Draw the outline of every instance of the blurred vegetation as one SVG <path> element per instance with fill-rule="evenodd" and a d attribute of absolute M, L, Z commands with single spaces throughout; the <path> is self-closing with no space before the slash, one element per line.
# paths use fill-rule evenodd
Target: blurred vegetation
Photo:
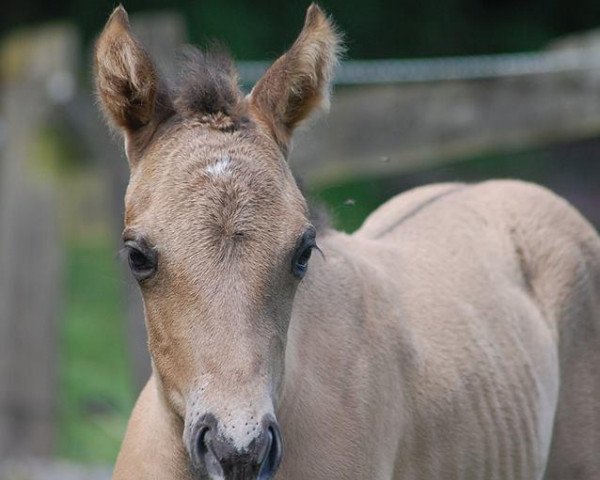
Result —
<path fill-rule="evenodd" d="M 59 415 L 60 419 L 58 452 L 60 456 L 80 461 L 110 463 L 115 459 L 133 403 L 134 397 L 126 351 L 124 321 L 118 283 L 121 278 L 118 272 L 112 242 L 99 242 L 67 245 L 67 298 L 61 333 L 60 398 Z"/>
<path fill-rule="evenodd" d="M 376 177 L 367 177 L 329 185 L 310 191 L 311 197 L 326 204 L 334 227 L 349 233 L 355 231 L 369 214 L 392 196 L 420 185 L 438 182 L 476 182 L 496 178 L 515 178 L 545 185 L 576 204 L 581 202 L 581 198 L 570 198 L 579 192 L 594 191 L 600 174 L 600 162 L 594 160 L 600 147 L 596 139 L 578 144 L 552 145 L 544 149 L 528 150 L 513 152 L 482 155 L 394 176 Z M 600 216 L 587 214 L 589 219 L 599 227 Z"/>
<path fill-rule="evenodd" d="M 429 0 L 323 0 L 319 3 L 331 14 L 347 36 L 350 56 L 356 58 L 374 58 L 474 54 L 531 50 L 541 48 L 550 40 L 574 31 L 593 28 L 600 24 L 600 3 L 594 0 L 486 0 L 446 0 L 442 2 Z M 192 42 L 202 44 L 209 38 L 223 39 L 239 59 L 262 59 L 272 57 L 289 45 L 299 29 L 308 0 L 279 2 L 256 0 L 252 2 L 241 0 L 201 0 L 190 2 L 183 0 L 124 0 L 124 5 L 131 12 L 171 9 L 182 12 L 187 20 Z M 3 7 L 3 13 L 0 19 L 0 34 L 16 26 L 36 22 L 57 19 L 69 19 L 79 26 L 89 41 L 97 34 L 116 3 L 111 0 L 58 0 L 51 2 L 40 0 L 10 0 Z"/>
<path fill-rule="evenodd" d="M 103 209 L 103 179 L 89 162 L 77 141 L 64 124 L 54 122 L 40 129 L 38 138 L 32 144 L 32 158 L 36 160 L 36 171 L 40 181 L 57 181 L 61 186 L 61 219 L 63 223 L 63 233 L 65 298 L 59 333 L 59 350 L 58 434 L 56 452 L 60 457 L 87 463 L 112 463 L 116 457 L 135 397 L 126 343 L 125 306 L 120 296 L 122 292 L 119 282 L 123 281 L 117 260 L 117 253 L 106 221 L 107 211 L 98 212 L 93 206 L 98 205 Z"/>

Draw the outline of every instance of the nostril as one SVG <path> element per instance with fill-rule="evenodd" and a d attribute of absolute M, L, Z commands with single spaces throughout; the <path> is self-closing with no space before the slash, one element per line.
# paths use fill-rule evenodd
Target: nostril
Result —
<path fill-rule="evenodd" d="M 210 475 L 217 477 L 223 477 L 223 470 L 217 457 L 215 451 L 215 439 L 217 431 L 217 422 L 215 417 L 211 414 L 207 414 L 202 417 L 196 428 L 195 433 L 191 439 L 190 448 L 191 460 L 195 468 L 204 469 Z"/>
<path fill-rule="evenodd" d="M 197 428 L 195 436 L 193 437 L 190 446 L 190 451 L 193 463 L 196 465 L 199 465 L 208 452 L 208 435 L 210 431 L 210 427 L 207 425 L 202 425 Z"/>
<path fill-rule="evenodd" d="M 206 454 L 208 450 L 207 439 L 207 435 L 210 430 L 209 426 L 204 426 L 199 429 L 197 438 L 196 443 L 196 448 L 198 456 L 201 457 Z"/>
<path fill-rule="evenodd" d="M 267 427 L 268 442 L 266 452 L 258 476 L 258 480 L 269 480 L 273 477 L 281 462 L 283 450 L 281 435 L 277 424 L 273 423 Z"/>
<path fill-rule="evenodd" d="M 195 433 L 190 440 L 191 440 L 190 447 L 191 461 L 197 466 L 201 464 L 212 463 L 208 459 L 213 456 L 213 453 L 211 447 L 212 438 L 216 429 L 216 419 L 210 413 L 202 417 L 195 428 Z"/>
<path fill-rule="evenodd" d="M 194 425 L 188 446 L 193 468 L 208 475 L 212 478 L 242 478 L 235 475 L 244 473 L 243 478 L 253 478 L 257 480 L 272 480 L 281 462 L 282 454 L 282 441 L 279 428 L 274 418 L 270 415 L 263 417 L 262 425 L 256 424 L 259 431 L 252 439 L 239 436 L 238 440 L 244 439 L 247 445 L 239 447 L 234 441 L 234 432 L 228 432 L 232 435 L 227 435 L 227 426 L 219 423 L 213 414 L 206 414 Z M 242 421 L 238 421 L 239 425 L 243 425 Z"/>

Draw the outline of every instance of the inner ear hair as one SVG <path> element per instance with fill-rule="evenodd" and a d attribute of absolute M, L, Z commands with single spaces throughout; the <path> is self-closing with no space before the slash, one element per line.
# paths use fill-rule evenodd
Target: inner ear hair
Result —
<path fill-rule="evenodd" d="M 131 31 L 127 13 L 123 7 L 119 6 L 115 9 L 96 43 L 95 52 L 95 73 L 96 89 L 102 106 L 110 123 L 131 135 L 163 115 L 169 104 L 168 94 L 149 55 Z"/>

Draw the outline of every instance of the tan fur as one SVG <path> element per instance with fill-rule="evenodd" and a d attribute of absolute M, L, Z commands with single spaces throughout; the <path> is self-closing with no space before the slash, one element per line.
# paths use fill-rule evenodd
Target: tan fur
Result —
<path fill-rule="evenodd" d="M 600 239 L 591 226 L 565 202 L 540 187 L 513 181 L 496 181 L 473 185 L 451 184 L 423 187 L 396 197 L 372 214 L 354 235 L 321 231 L 317 241 L 325 256 L 314 253 L 306 276 L 300 283 L 291 273 L 291 260 L 299 236 L 309 224 L 306 205 L 285 162 L 286 141 L 275 130 L 291 128 L 325 97 L 329 84 L 308 82 L 312 87 L 296 90 L 297 82 L 271 70 L 247 101 L 249 121 L 236 129 L 216 130 L 198 118 L 174 115 L 160 124 L 132 169 L 126 200 L 126 237 L 143 236 L 159 255 L 157 275 L 141 283 L 154 373 L 136 405 L 114 472 L 115 480 L 146 479 L 192 480 L 188 466 L 190 431 L 200 415 L 209 411 L 217 416 L 225 433 L 241 445 L 251 440 L 255 419 L 267 413 L 275 413 L 284 437 L 284 459 L 276 478 L 289 480 L 374 479 L 417 480 L 600 479 L 600 374 Z M 328 78 L 338 40 L 321 11 L 312 6 L 294 51 L 316 51 L 309 58 L 328 58 L 311 64 L 310 79 Z M 290 103 L 284 91 L 302 92 Z M 96 53 L 104 65 L 102 36 Z"/>
<path fill-rule="evenodd" d="M 289 51 L 275 62 L 253 89 L 250 95 L 250 107 L 256 116 L 265 122 L 280 145 L 287 149 L 292 131 L 315 110 L 328 108 L 329 102 L 330 81 L 341 49 L 341 40 L 333 25 L 314 3 L 308 9 L 304 27 L 298 38 Z"/>
<path fill-rule="evenodd" d="M 154 114 L 158 82 L 156 69 L 143 48 L 139 43 L 130 33 L 127 13 L 122 7 L 118 7 L 111 16 L 102 35 L 102 41 L 98 42 L 95 68 L 98 93 L 109 117 L 119 127 L 131 130 L 146 125 L 151 121 Z"/>

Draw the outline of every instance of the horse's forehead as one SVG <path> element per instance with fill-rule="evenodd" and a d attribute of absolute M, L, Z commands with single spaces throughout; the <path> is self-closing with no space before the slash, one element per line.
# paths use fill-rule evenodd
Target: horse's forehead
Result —
<path fill-rule="evenodd" d="M 231 132 L 225 132 L 195 124 L 190 119 L 182 122 L 167 130 L 157 139 L 150 154 L 165 157 L 175 156 L 182 162 L 210 161 L 216 157 L 229 153 L 233 157 L 248 157 L 253 158 L 274 157 L 280 157 L 279 149 L 273 141 L 259 129 L 251 124 L 249 127 Z"/>
<path fill-rule="evenodd" d="M 132 176 L 126 200 L 126 220 L 131 220 L 147 210 L 177 209 L 180 214 L 188 210 L 192 211 L 201 202 L 206 208 L 212 204 L 231 206 L 237 202 L 250 206 L 261 200 L 263 207 L 271 206 L 281 196 L 288 180 L 277 154 L 253 139 L 234 136 L 201 134 L 191 135 L 187 132 L 178 139 L 168 139 L 141 162 L 138 169 Z"/>
<path fill-rule="evenodd" d="M 237 156 L 231 151 L 216 153 L 195 163 L 187 163 L 181 168 L 158 179 L 157 184 L 149 182 L 131 193 L 126 212 L 126 223 L 157 242 L 183 248 L 193 237 L 194 241 L 188 249 L 210 248 L 219 250 L 234 238 L 237 242 L 244 239 L 254 245 L 259 242 L 273 246 L 289 240 L 306 222 L 305 207 L 288 183 L 289 179 L 274 169 L 256 167 L 255 162 L 262 160 Z"/>

